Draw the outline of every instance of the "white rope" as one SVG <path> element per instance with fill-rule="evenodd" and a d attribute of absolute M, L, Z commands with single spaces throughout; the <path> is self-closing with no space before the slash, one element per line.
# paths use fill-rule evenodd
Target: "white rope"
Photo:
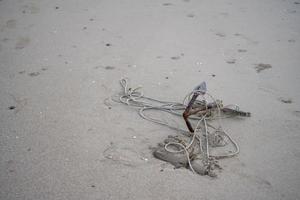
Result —
<path fill-rule="evenodd" d="M 129 78 L 124 78 L 120 80 L 120 83 L 123 88 L 123 94 L 119 96 L 119 102 L 130 106 L 139 107 L 139 115 L 143 118 L 149 121 L 166 126 L 177 131 L 187 133 L 191 133 L 187 131 L 180 128 L 174 127 L 167 123 L 157 119 L 151 118 L 145 115 L 144 112 L 148 110 L 157 110 L 167 112 L 177 116 L 181 116 L 192 96 L 196 93 L 200 94 L 203 99 L 205 107 L 205 111 L 208 111 L 205 95 L 209 96 L 217 106 L 217 116 L 211 117 L 212 116 L 207 116 L 208 112 L 201 116 L 190 116 L 189 119 L 194 120 L 198 120 L 196 125 L 195 130 L 189 143 L 185 145 L 179 142 L 170 142 L 164 145 L 165 150 L 171 153 L 180 153 L 185 152 L 188 162 L 190 168 L 195 174 L 195 171 L 192 166 L 191 163 L 189 150 L 193 145 L 196 139 L 198 140 L 200 149 L 204 156 L 204 163 L 209 164 L 211 158 L 221 159 L 231 157 L 237 155 L 239 152 L 239 146 L 223 129 L 219 129 L 222 127 L 221 116 L 221 112 L 220 103 L 216 100 L 205 90 L 204 92 L 203 88 L 195 89 L 191 92 L 186 95 L 182 103 L 170 102 L 158 100 L 144 96 L 143 92 L 141 91 L 142 87 L 131 88 L 128 86 Z M 220 130 L 223 134 L 230 142 L 233 146 L 235 150 L 231 153 L 224 154 L 220 155 L 210 155 L 209 150 L 209 146 L 208 127 L 212 127 L 215 131 Z M 219 127 L 218 129 L 211 125 L 207 123 L 207 120 L 211 120 L 214 119 L 218 119 L 218 123 Z M 204 130 L 199 136 L 200 127 L 203 122 L 204 126 Z M 179 147 L 178 150 L 173 150 L 169 148 L 170 145 Z M 225 107 L 231 107 L 235 106 L 235 110 L 239 110 L 239 107 L 235 105 L 230 105 Z M 205 137 L 205 141 L 201 140 Z M 205 147 L 205 150 L 202 148 Z"/>

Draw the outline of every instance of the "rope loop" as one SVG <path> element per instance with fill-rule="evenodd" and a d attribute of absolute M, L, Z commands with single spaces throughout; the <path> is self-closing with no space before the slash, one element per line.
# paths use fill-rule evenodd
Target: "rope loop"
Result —
<path fill-rule="evenodd" d="M 206 83 L 203 82 L 197 86 L 185 96 L 183 103 L 169 102 L 155 99 L 144 96 L 141 85 L 134 88 L 129 87 L 129 78 L 123 78 L 119 81 L 123 91 L 119 98 L 120 102 L 127 105 L 140 108 L 139 113 L 141 117 L 152 122 L 166 126 L 182 133 L 189 133 L 190 137 L 190 141 L 185 145 L 179 142 L 169 142 L 165 144 L 164 148 L 167 152 L 174 153 L 180 153 L 184 152 L 187 158 L 190 169 L 195 172 L 191 163 L 191 157 L 189 150 L 196 143 L 198 144 L 200 150 L 199 154 L 202 154 L 203 161 L 210 169 L 210 166 L 216 164 L 214 160 L 231 157 L 237 155 L 239 152 L 239 146 L 222 128 L 222 123 L 221 108 L 230 108 L 238 111 L 239 107 L 235 105 L 222 106 L 222 101 L 214 99 L 214 98 L 207 90 Z M 152 118 L 143 113 L 147 110 L 156 110 L 169 113 L 178 116 L 182 116 L 183 111 L 187 108 L 187 102 L 189 102 L 194 94 L 198 94 L 202 99 L 202 101 L 196 101 L 206 108 L 204 114 L 200 114 L 200 116 L 191 116 L 190 120 L 198 120 L 193 134 L 185 130 L 175 127 L 161 120 Z M 233 146 L 234 150 L 220 155 L 211 155 L 209 149 L 212 142 L 224 141 L 226 138 Z M 212 100 L 212 104 L 216 105 L 217 116 L 208 116 L 210 112 L 208 112 L 207 97 Z M 218 119 L 218 128 L 216 128 L 206 121 L 213 120 Z M 210 134 L 209 128 L 213 128 L 214 132 Z M 171 149 L 170 146 L 175 146 L 178 150 Z M 215 141 L 209 141 L 213 136 Z"/>

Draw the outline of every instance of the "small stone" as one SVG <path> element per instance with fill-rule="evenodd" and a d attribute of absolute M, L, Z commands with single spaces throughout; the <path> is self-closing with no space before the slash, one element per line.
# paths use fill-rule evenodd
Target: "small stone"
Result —
<path fill-rule="evenodd" d="M 105 46 L 110 47 L 108 46 L 112 46 L 112 44 L 108 43 L 106 43 Z"/>
<path fill-rule="evenodd" d="M 60 8 L 58 7 L 57 5 L 55 8 L 56 10 Z"/>
<path fill-rule="evenodd" d="M 9 106 L 8 108 L 9 110 L 13 110 L 17 107 L 15 106 Z"/>

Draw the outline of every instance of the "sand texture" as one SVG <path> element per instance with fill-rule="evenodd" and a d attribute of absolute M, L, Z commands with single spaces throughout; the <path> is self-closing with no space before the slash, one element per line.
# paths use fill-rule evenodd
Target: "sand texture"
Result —
<path fill-rule="evenodd" d="M 205 0 L 24 0 L 0 0 L 0 200 L 64 200 L 116 200 L 120 199 L 141 200 L 182 200 L 257 199 L 274 200 L 278 199 L 291 200 L 300 199 L 300 8 L 300 0 L 227 0 L 221 1 Z M 122 77 L 129 77 L 133 86 L 142 85 L 145 95 L 158 99 L 180 102 L 186 94 L 202 81 L 206 81 L 209 92 L 215 97 L 223 100 L 224 104 L 236 104 L 253 115 L 249 118 L 224 120 L 223 127 L 240 146 L 241 151 L 239 156 L 219 162 L 223 169 L 216 178 L 197 175 L 186 169 L 174 169 L 173 165 L 154 158 L 150 149 L 169 136 L 178 134 L 171 129 L 146 121 L 139 117 L 136 109 L 111 101 L 109 97 L 122 91 L 119 82 Z M 183 120 L 179 120 L 178 126 L 184 128 Z"/>

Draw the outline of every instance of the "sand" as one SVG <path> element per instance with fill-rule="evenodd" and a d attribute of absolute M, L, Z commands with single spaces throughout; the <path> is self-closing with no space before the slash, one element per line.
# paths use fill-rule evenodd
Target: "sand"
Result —
<path fill-rule="evenodd" d="M 0 200 L 23 199 L 190 199 L 300 199 L 300 138 L 299 133 L 300 123 L 300 56 L 300 0 L 255 0 L 251 1 L 231 0 L 222 1 L 194 0 L 155 1 L 127 0 L 44 1 L 24 0 L 0 0 Z M 252 117 L 242 120 L 224 120 L 224 128 L 240 144 L 241 151 L 239 156 L 219 162 L 224 168 L 217 178 L 195 175 L 187 169 L 174 169 L 172 165 L 153 158 L 150 149 L 169 135 L 176 134 L 170 129 L 141 119 L 135 109 L 106 100 L 121 90 L 118 80 L 123 77 L 129 77 L 133 86 L 142 84 L 145 95 L 169 101 L 181 101 L 188 92 L 202 81 L 206 81 L 208 89 L 216 98 L 222 99 L 225 104 L 238 104 L 243 109 L 252 113 Z"/>

